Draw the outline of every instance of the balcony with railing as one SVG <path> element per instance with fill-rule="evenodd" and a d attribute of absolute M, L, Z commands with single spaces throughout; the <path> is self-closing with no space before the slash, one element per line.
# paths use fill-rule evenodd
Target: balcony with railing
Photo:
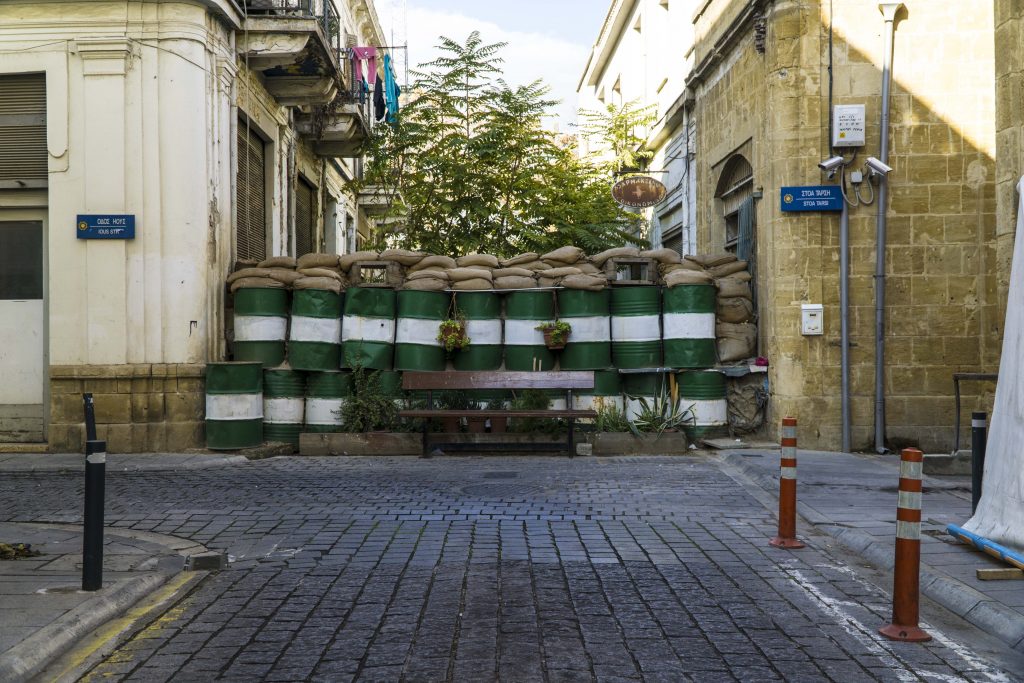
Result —
<path fill-rule="evenodd" d="M 365 143 L 375 123 L 373 108 L 373 94 L 365 89 L 362 80 L 356 76 L 349 50 L 341 50 L 342 67 L 346 75 L 343 81 L 343 88 L 339 90 L 332 102 L 322 107 L 315 108 L 309 113 L 296 113 L 296 128 L 301 135 L 311 140 L 314 152 L 324 157 L 357 157 L 363 155 Z"/>
<path fill-rule="evenodd" d="M 245 0 L 243 4 L 245 11 L 244 25 L 237 37 L 238 52 L 249 68 L 262 73 L 267 90 L 284 106 L 312 106 L 329 104 L 336 96 L 339 83 L 347 73 L 339 60 L 341 49 L 341 21 L 333 0 Z"/>

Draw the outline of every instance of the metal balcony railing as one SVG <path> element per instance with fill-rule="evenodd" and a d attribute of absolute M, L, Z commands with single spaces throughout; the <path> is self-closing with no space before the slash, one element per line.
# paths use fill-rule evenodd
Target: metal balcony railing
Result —
<path fill-rule="evenodd" d="M 243 0 L 247 15 L 276 16 L 292 16 L 316 19 L 320 25 L 325 36 L 335 56 L 341 55 L 341 25 L 339 13 L 332 0 Z"/>

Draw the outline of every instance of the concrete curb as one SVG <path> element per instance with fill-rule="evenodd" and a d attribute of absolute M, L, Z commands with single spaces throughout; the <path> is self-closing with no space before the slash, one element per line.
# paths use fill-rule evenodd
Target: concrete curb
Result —
<path fill-rule="evenodd" d="M 99 626 L 116 616 L 168 581 L 172 575 L 161 573 L 151 573 L 117 583 L 102 594 L 79 605 L 60 618 L 33 634 L 0 656 L 0 681 L 27 680 L 41 671 L 45 666 L 68 650 L 77 642 Z"/>
<path fill-rule="evenodd" d="M 1024 652 L 1024 623 L 1019 612 L 995 601 L 966 584 L 922 562 L 921 567 L 921 592 L 927 597 L 984 631 L 998 638 L 1020 652 Z M 881 569 L 891 572 L 894 566 L 894 556 L 891 549 L 879 546 L 872 536 L 856 529 L 841 526 L 817 510 L 799 501 L 796 508 L 801 517 L 816 528 L 836 540 L 840 545 Z M 736 468 L 772 498 L 777 498 L 778 483 L 775 478 L 748 464 L 740 454 L 721 453 L 722 461 Z"/>
<path fill-rule="evenodd" d="M 123 472 L 193 470 L 242 465 L 251 461 L 245 455 L 220 456 L 192 454 L 181 456 L 168 457 L 169 454 L 107 454 L 107 473 Z M 0 472 L 15 473 L 59 472 L 80 472 L 84 470 L 84 456 L 77 454 L 47 454 L 17 454 L 17 458 L 6 454 L 0 457 Z"/>

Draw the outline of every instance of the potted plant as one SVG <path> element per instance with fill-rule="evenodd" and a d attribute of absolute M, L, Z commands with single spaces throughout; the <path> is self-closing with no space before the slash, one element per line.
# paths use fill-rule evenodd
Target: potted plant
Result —
<path fill-rule="evenodd" d="M 437 339 L 442 345 L 448 353 L 464 348 L 470 344 L 471 340 L 466 334 L 466 323 L 464 319 L 460 318 L 451 318 L 443 320 L 440 324 Z"/>
<path fill-rule="evenodd" d="M 544 334 L 545 346 L 550 350 L 559 350 L 564 348 L 572 330 L 570 323 L 560 321 L 546 322 L 534 328 Z"/>

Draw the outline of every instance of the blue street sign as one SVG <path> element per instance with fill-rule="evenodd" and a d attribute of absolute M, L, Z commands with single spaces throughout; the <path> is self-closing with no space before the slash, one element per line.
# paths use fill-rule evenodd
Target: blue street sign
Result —
<path fill-rule="evenodd" d="M 78 215 L 76 222 L 76 236 L 80 239 L 135 239 L 135 215 L 104 214 L 102 215 Z"/>
<path fill-rule="evenodd" d="M 800 186 L 782 187 L 780 191 L 780 204 L 782 212 L 815 211 L 841 211 L 843 200 L 839 185 L 823 185 L 821 186 Z"/>

